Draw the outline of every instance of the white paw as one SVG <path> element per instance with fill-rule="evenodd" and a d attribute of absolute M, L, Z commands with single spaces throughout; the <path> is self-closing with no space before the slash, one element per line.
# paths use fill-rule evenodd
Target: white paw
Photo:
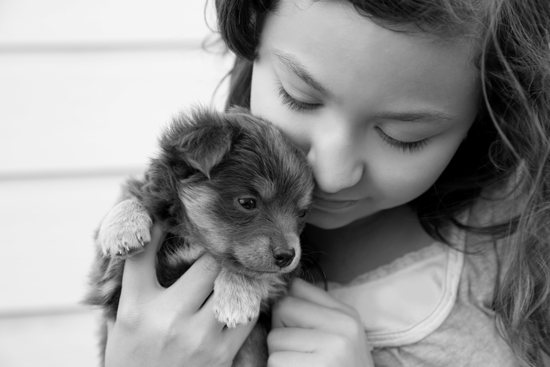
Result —
<path fill-rule="evenodd" d="M 152 220 L 141 204 L 134 200 L 125 200 L 117 205 L 110 211 L 101 224 L 98 235 L 99 242 L 102 250 L 105 256 L 118 257 L 126 257 L 142 251 L 145 245 L 150 242 L 150 229 L 152 225 Z"/>
<path fill-rule="evenodd" d="M 260 311 L 260 299 L 256 294 L 244 292 L 227 292 L 222 290 L 214 291 L 214 305 L 213 309 L 217 320 L 221 323 L 226 324 L 228 328 L 235 328 L 237 325 L 246 324 L 250 322 L 257 317 Z"/>

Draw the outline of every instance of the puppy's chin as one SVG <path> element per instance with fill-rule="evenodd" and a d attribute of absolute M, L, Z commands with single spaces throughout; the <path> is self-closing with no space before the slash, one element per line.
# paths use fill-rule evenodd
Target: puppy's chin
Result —
<path fill-rule="evenodd" d="M 289 273 L 295 270 L 299 264 L 299 257 L 295 258 L 293 262 L 284 268 L 280 268 L 274 264 L 267 266 L 265 264 L 249 263 L 250 262 L 245 263 L 240 261 L 234 257 L 227 257 L 223 263 L 223 267 L 232 272 L 255 278 L 266 278 L 275 277 L 282 274 Z"/>

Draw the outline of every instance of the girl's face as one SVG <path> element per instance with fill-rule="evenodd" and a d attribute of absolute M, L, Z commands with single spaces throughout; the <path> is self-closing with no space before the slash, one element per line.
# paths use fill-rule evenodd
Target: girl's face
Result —
<path fill-rule="evenodd" d="M 251 99 L 251 112 L 272 121 L 306 152 L 316 180 L 313 205 L 307 222 L 326 229 L 342 227 L 358 219 L 407 203 L 422 194 L 436 181 L 465 137 L 475 117 L 479 96 L 478 74 L 472 62 L 474 46 L 465 42 L 444 42 L 424 33 L 414 35 L 396 32 L 383 28 L 358 13 L 347 3 L 330 1 L 282 0 L 278 10 L 266 18 L 256 61 L 253 68 Z"/>

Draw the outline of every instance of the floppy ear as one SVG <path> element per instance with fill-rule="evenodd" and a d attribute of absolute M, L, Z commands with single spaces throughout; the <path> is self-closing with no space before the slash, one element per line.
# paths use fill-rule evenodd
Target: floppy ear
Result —
<path fill-rule="evenodd" d="M 231 135 L 229 131 L 219 126 L 207 126 L 195 129 L 182 139 L 182 151 L 188 164 L 195 169 L 201 172 L 210 179 L 210 172 L 223 158 L 230 149 L 231 145 Z"/>
<path fill-rule="evenodd" d="M 187 176 L 191 173 L 186 168 L 190 167 L 201 172 L 210 179 L 210 171 L 219 163 L 230 149 L 233 135 L 231 129 L 224 123 L 223 118 L 220 114 L 214 112 L 202 111 L 195 111 L 191 117 L 187 117 L 181 116 L 175 120 L 169 130 L 161 139 L 161 147 L 164 153 L 165 157 L 178 172 L 178 177 Z"/>

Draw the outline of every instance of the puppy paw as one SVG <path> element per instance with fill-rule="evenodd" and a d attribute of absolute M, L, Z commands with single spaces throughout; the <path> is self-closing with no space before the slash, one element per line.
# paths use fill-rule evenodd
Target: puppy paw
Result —
<path fill-rule="evenodd" d="M 243 324 L 247 324 L 257 317 L 260 311 L 260 297 L 255 293 L 248 290 L 240 289 L 239 286 L 232 286 L 229 284 L 225 284 L 227 286 L 215 288 L 213 298 L 214 296 L 214 305 L 213 309 L 217 320 L 221 323 L 225 324 L 230 328 L 234 328 L 238 325 Z"/>
<path fill-rule="evenodd" d="M 245 305 L 241 305 L 236 303 L 236 298 L 232 301 L 228 302 L 222 302 L 214 305 L 214 313 L 216 318 L 219 322 L 224 324 L 231 328 L 235 328 L 237 325 L 246 324 L 252 321 L 259 313 L 259 306 Z"/>
<path fill-rule="evenodd" d="M 145 245 L 150 242 L 150 229 L 152 225 L 152 221 L 145 209 L 139 202 L 129 199 L 118 204 L 110 211 L 101 224 L 98 235 L 99 242 L 104 255 L 114 257 L 124 258 L 142 251 Z"/>

